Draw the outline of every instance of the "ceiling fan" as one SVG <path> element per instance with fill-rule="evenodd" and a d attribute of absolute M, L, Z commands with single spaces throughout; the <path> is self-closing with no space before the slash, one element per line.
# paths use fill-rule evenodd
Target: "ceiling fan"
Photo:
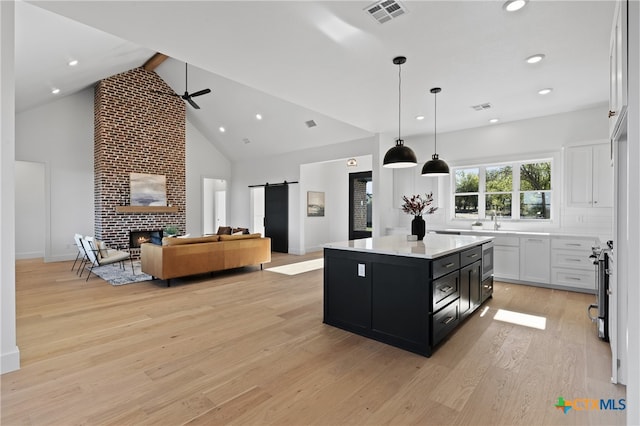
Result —
<path fill-rule="evenodd" d="M 196 109 L 200 109 L 200 106 L 191 98 L 195 97 L 210 93 L 212 91 L 208 88 L 192 93 L 188 93 L 188 65 L 189 64 L 185 63 L 185 91 L 183 95 L 180 95 L 176 93 L 169 93 L 157 91 L 153 92 L 158 93 L 179 97 L 188 102 L 192 107 Z"/>

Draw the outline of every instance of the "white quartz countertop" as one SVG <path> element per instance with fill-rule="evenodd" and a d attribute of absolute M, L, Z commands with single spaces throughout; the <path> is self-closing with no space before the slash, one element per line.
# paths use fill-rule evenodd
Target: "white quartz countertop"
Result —
<path fill-rule="evenodd" d="M 598 237 L 589 235 L 581 235 L 560 233 L 540 232 L 527 231 L 505 230 L 479 229 L 481 230 L 456 228 L 443 228 L 441 229 L 429 229 L 430 232 L 441 233 L 459 233 L 462 235 L 481 235 L 496 236 L 535 237 L 562 238 L 589 239 L 589 240 L 598 239 Z"/>
<path fill-rule="evenodd" d="M 432 259 L 440 257 L 491 241 L 494 237 L 488 236 L 452 235 L 442 234 L 427 234 L 422 241 L 408 241 L 405 235 L 395 235 L 338 242 L 329 243 L 324 245 L 325 248 L 391 255 L 414 257 Z"/>

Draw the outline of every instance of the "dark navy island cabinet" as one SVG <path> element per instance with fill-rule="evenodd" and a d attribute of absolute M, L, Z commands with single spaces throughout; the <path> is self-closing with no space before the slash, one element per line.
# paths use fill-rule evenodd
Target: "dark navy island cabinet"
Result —
<path fill-rule="evenodd" d="M 482 282 L 482 246 L 478 245 L 434 259 L 328 248 L 324 248 L 324 323 L 410 351 L 429 357 L 436 345 L 440 342 L 487 299 L 491 296 L 492 282 Z"/>

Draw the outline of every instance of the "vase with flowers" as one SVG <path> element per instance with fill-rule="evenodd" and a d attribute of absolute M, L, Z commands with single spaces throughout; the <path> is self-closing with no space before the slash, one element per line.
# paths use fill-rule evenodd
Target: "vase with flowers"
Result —
<path fill-rule="evenodd" d="M 418 240 L 422 240 L 426 233 L 426 224 L 422 216 L 424 214 L 432 214 L 436 211 L 438 207 L 431 207 L 433 200 L 433 194 L 431 193 L 423 195 L 424 197 L 420 194 L 409 197 L 405 196 L 402 197 L 403 203 L 402 208 L 403 212 L 415 216 L 411 223 L 411 234 L 416 235 Z"/>

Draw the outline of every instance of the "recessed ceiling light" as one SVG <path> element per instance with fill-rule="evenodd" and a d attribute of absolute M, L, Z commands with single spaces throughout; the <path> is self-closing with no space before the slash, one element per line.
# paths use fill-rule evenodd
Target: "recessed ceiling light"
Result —
<path fill-rule="evenodd" d="M 488 121 L 493 124 L 494 123 L 496 123 L 500 120 L 497 118 L 493 118 Z"/>
<path fill-rule="evenodd" d="M 421 115 L 419 115 L 415 117 L 417 121 L 418 120 L 424 120 L 425 118 L 425 116 Z"/>
<path fill-rule="evenodd" d="M 526 62 L 530 64 L 534 64 L 539 62 L 543 60 L 545 57 L 545 55 L 543 54 L 535 54 L 526 58 Z"/>
<path fill-rule="evenodd" d="M 78 64 L 78 60 L 77 60 L 73 59 L 75 60 L 70 60 L 68 63 L 69 66 L 73 66 L 72 67 L 77 65 Z"/>
<path fill-rule="evenodd" d="M 525 6 L 528 0 L 510 0 L 506 2 L 505 2 L 503 6 L 504 9 L 509 12 L 513 12 L 519 10 Z"/>
<path fill-rule="evenodd" d="M 51 91 L 52 94 L 58 94 L 60 93 L 60 89 L 58 88 L 53 88 Z"/>
<path fill-rule="evenodd" d="M 255 116 L 257 120 L 262 120 L 263 117 L 262 116 L 260 113 L 257 113 Z"/>
<path fill-rule="evenodd" d="M 543 95 L 545 95 L 551 93 L 553 89 L 551 88 L 545 88 L 538 91 L 538 94 Z"/>
<path fill-rule="evenodd" d="M 224 127 L 220 126 L 219 129 L 220 132 L 224 133 L 226 130 Z"/>

